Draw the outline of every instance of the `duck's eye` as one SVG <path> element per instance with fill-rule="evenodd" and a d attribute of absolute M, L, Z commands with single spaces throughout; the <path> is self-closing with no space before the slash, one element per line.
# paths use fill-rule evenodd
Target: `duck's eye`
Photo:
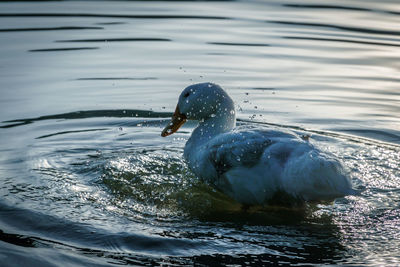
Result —
<path fill-rule="evenodd" d="M 187 98 L 190 94 L 190 92 L 186 92 L 183 96 L 185 98 Z"/>

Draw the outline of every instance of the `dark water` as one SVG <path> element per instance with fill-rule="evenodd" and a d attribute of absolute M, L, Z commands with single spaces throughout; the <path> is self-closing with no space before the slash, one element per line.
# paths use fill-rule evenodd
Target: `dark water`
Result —
<path fill-rule="evenodd" d="M 218 2 L 59 1 L 55 2 L 0 2 L 0 266 L 32 266 L 189 265 L 265 265 L 269 264 L 330 265 L 400 265 L 400 117 L 400 6 L 394 1 L 332 1 L 324 3 L 309 1 L 224 1 Z M 189 123 L 181 132 L 169 138 L 160 138 L 161 130 L 174 108 L 180 91 L 190 83 L 211 81 L 221 84 L 235 100 L 241 124 L 287 128 L 312 134 L 311 140 L 343 160 L 360 195 L 339 199 L 332 204 L 310 204 L 303 208 L 256 207 L 244 212 L 239 205 L 197 180 L 182 161 L 183 146 L 194 125 Z"/>

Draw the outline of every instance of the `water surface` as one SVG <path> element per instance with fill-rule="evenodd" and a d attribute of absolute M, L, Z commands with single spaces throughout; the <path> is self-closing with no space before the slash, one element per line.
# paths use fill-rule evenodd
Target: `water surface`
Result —
<path fill-rule="evenodd" d="M 179 265 L 280 264 L 398 265 L 400 261 L 400 114 L 399 72 L 400 30 L 400 6 L 390 0 L 377 3 L 370 1 L 335 1 L 323 4 L 312 1 L 230 1 L 210 2 L 96 1 L 0 2 L 0 159 L 0 256 L 6 267 L 21 264 L 47 266 L 83 265 L 109 266 L 125 264 L 138 265 L 175 264 Z M 240 124 L 289 129 L 311 135 L 311 141 L 343 160 L 360 195 L 339 199 L 332 204 L 310 204 L 302 208 L 256 207 L 244 212 L 238 204 L 199 181 L 188 169 L 182 159 L 183 146 L 195 124 L 189 122 L 178 134 L 162 139 L 160 132 L 174 109 L 180 91 L 189 84 L 205 81 L 217 82 L 235 99 Z"/>

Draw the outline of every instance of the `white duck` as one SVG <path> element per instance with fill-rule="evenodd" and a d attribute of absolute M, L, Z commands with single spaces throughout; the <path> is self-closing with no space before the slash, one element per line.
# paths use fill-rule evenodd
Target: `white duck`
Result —
<path fill-rule="evenodd" d="M 195 129 L 185 145 L 184 156 L 190 168 L 197 176 L 240 203 L 250 205 L 267 203 L 278 195 L 288 195 L 298 200 L 305 201 L 332 200 L 355 192 L 340 162 L 332 156 L 319 150 L 310 143 L 294 133 L 246 126 L 235 128 L 236 120 L 234 102 L 220 86 L 210 83 L 202 83 L 192 85 L 184 89 L 179 98 L 177 106 L 171 121 L 162 132 L 163 137 L 173 134 L 185 123 L 187 119 L 199 121 L 199 125 Z"/>

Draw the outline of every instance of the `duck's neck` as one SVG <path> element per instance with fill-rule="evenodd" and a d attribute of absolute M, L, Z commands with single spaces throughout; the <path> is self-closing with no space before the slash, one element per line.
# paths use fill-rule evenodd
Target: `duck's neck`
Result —
<path fill-rule="evenodd" d="M 211 116 L 200 122 L 193 132 L 186 145 L 191 147 L 203 144 L 215 136 L 222 133 L 227 132 L 231 130 L 235 127 L 236 123 L 236 116 L 233 102 L 230 98 L 225 100 L 227 101 L 218 107 L 216 112 Z"/>
<path fill-rule="evenodd" d="M 215 115 L 215 117 L 211 117 L 205 120 L 200 122 L 198 126 L 193 132 L 191 136 L 191 138 L 198 139 L 198 140 L 203 139 L 210 139 L 215 136 L 222 133 L 227 132 L 231 130 L 235 127 L 236 121 L 234 113 L 233 115 L 229 116 L 221 116 Z"/>

